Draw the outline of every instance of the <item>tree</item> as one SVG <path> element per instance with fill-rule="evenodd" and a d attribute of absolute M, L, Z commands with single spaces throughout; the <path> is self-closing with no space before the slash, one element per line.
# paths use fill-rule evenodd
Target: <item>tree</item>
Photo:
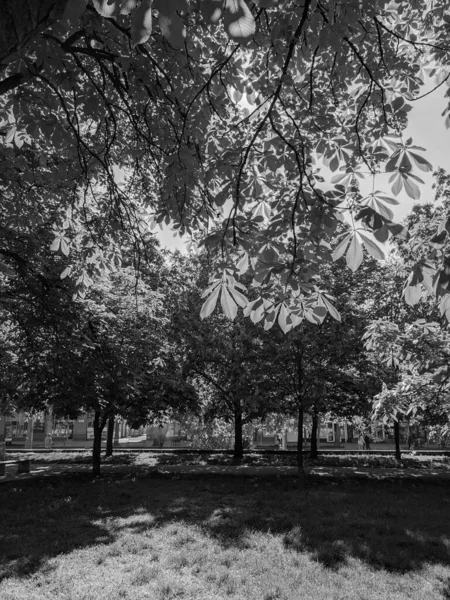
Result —
<path fill-rule="evenodd" d="M 377 322 L 370 327 L 367 335 L 369 348 L 382 359 L 395 362 L 399 375 L 396 384 L 390 388 L 386 386 L 378 396 L 375 406 L 375 411 L 382 416 L 392 414 L 410 417 L 428 425 L 432 425 L 439 428 L 440 437 L 445 437 L 450 434 L 449 371 L 448 365 L 450 354 L 450 337 L 447 326 L 444 330 L 436 323 L 430 323 L 422 320 L 400 327 L 393 323 Z"/>
<path fill-rule="evenodd" d="M 223 315 L 215 315 L 210 319 L 202 321 L 199 314 L 201 303 L 201 289 L 208 272 L 208 266 L 204 260 L 189 260 L 190 266 L 187 271 L 184 267 L 185 259 L 178 257 L 179 278 L 184 287 L 184 291 L 175 290 L 176 300 L 173 316 L 173 333 L 184 353 L 184 374 L 200 389 L 203 399 L 203 417 L 206 422 L 221 419 L 234 424 L 234 455 L 236 461 L 240 461 L 243 454 L 243 428 L 254 420 L 262 418 L 272 411 L 279 410 L 279 393 L 277 389 L 269 338 L 262 329 L 240 315 L 233 323 Z"/>
<path fill-rule="evenodd" d="M 368 404 L 375 381 L 362 351 L 360 324 L 347 314 L 342 323 L 327 318 L 320 326 L 305 322 L 287 334 L 285 338 L 274 338 L 274 357 L 278 371 L 278 386 L 284 398 L 281 408 L 283 412 L 297 417 L 298 425 L 298 435 L 297 454 L 299 473 L 302 477 L 304 473 L 303 448 L 303 433 L 304 415 L 310 413 L 312 421 L 311 457 L 317 458 L 317 428 L 320 414 L 332 413 L 336 417 L 351 417 L 367 411 Z"/>
<path fill-rule="evenodd" d="M 1 355 L 3 369 L 0 386 L 2 406 L 12 409 L 45 410 L 52 406 L 55 414 L 76 418 L 80 412 L 91 411 L 95 413 L 94 424 L 93 469 L 96 475 L 100 470 L 100 453 L 102 432 L 108 420 L 112 423 L 116 416 L 141 424 L 166 416 L 175 406 L 180 412 L 194 406 L 196 399 L 195 391 L 183 380 L 176 347 L 168 340 L 166 328 L 167 318 L 163 304 L 163 293 L 168 284 L 166 265 L 155 244 L 148 241 L 145 248 L 148 262 L 137 271 L 132 264 L 132 252 L 124 245 L 122 252 L 124 263 L 113 273 L 102 273 L 81 298 L 76 292 L 73 281 L 68 277 L 61 278 L 61 265 L 65 257 L 54 253 L 45 242 L 53 237 L 50 216 L 44 211 L 34 231 L 24 226 L 21 231 L 9 230 L 0 248 L 6 271 L 0 274 L 0 310 L 3 320 L 2 335 L 8 338 Z"/>
<path fill-rule="evenodd" d="M 407 303 L 401 306 L 398 302 L 395 310 L 373 322 L 365 335 L 366 346 L 384 372 L 384 386 L 374 406 L 376 416 L 386 419 L 393 420 L 396 440 L 396 457 L 400 460 L 399 423 L 403 418 L 414 419 L 437 427 L 441 435 L 446 433 L 447 411 L 445 402 L 446 386 L 445 370 L 441 373 L 445 361 L 447 337 L 446 314 L 446 283 L 445 264 L 448 247 L 445 225 L 448 217 L 449 177 L 442 169 L 435 174 L 436 200 L 443 200 L 440 204 L 415 205 L 405 221 L 410 237 L 397 242 L 396 249 L 399 264 L 402 270 L 410 273 L 402 293 Z M 428 352 L 436 352 L 433 360 Z M 442 386 L 434 384 L 442 378 Z M 399 286 L 395 295 L 399 296 Z"/>
<path fill-rule="evenodd" d="M 44 179 L 49 199 L 59 188 L 72 191 L 60 200 L 82 214 L 86 200 L 99 207 L 92 228 L 96 249 L 107 240 L 114 252 L 99 252 L 91 262 L 88 242 L 81 243 L 84 260 L 73 271 L 82 293 L 96 266 L 110 264 L 117 248 L 116 233 L 126 229 L 138 243 L 145 232 L 144 209 L 150 210 L 155 224 L 164 222 L 204 243 L 224 259 L 218 266 L 219 291 L 212 287 L 208 308 L 212 307 L 219 294 L 232 294 L 237 276 L 251 268 L 260 293 L 253 306 L 269 323 L 278 318 L 284 329 L 296 326 L 307 312 L 320 321 L 323 311 L 312 285 L 319 265 L 345 254 L 349 267 L 355 271 L 363 259 L 363 246 L 372 257 L 383 258 L 386 239 L 403 231 L 393 223 L 390 206 L 403 188 L 412 199 L 420 196 L 418 173 L 432 168 L 412 141 L 401 138 L 412 102 L 419 98 L 426 73 L 438 87 L 447 80 L 448 44 L 445 1 L 391 2 L 294 2 L 227 0 L 130 2 L 39 0 L 33 10 L 22 11 L 22 1 L 3 7 L 5 33 L 1 51 L 4 79 L 0 82 L 3 144 L 0 157 L 6 169 L 5 187 L 14 196 L 23 180 L 34 191 L 35 178 Z M 344 214 L 351 226 L 334 251 L 322 243 L 325 234 L 336 231 Z M 374 179 L 374 192 L 363 199 L 355 182 L 363 176 Z M 379 172 L 391 173 L 391 195 L 377 189 Z M 64 218 L 57 215 L 54 247 L 60 252 Z M 329 177 L 326 166 L 334 173 L 329 190 L 321 187 L 322 176 Z M 117 167 L 125 174 L 125 185 L 117 183 Z M 233 297 L 226 314 L 232 318 L 236 306 Z M 234 279 L 223 279 L 224 268 L 231 268 Z M 158 14 L 158 23 L 152 30 L 152 19 Z"/>

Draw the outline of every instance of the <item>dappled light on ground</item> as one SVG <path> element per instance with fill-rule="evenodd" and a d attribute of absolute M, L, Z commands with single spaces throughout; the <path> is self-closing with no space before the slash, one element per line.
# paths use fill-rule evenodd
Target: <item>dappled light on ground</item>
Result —
<path fill-rule="evenodd" d="M 94 481 L 86 475 L 70 476 L 0 486 L 0 502 L 2 517 L 0 524 L 0 597 L 4 600 L 62 598 L 111 599 L 228 598 L 257 600 L 355 598 L 444 599 L 450 576 L 450 493 L 445 486 L 410 482 L 341 481 L 313 480 L 307 489 L 300 489 L 295 481 L 228 478 L 183 481 L 112 474 Z"/>

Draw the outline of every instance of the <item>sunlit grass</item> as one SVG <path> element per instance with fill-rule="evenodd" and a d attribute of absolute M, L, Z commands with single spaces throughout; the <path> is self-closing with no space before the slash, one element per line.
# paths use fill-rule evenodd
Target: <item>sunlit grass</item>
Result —
<path fill-rule="evenodd" d="M 301 490 L 294 481 L 264 481 L 249 479 L 179 480 L 135 477 L 122 475 L 95 480 L 80 476 L 4 485 L 0 487 L 0 600 L 39 599 L 87 600 L 144 599 L 247 599 L 251 600 L 300 599 L 328 600 L 333 599 L 442 599 L 450 597 L 450 493 L 445 486 L 426 484 L 371 482 L 330 483 L 313 481 L 307 490 Z"/>

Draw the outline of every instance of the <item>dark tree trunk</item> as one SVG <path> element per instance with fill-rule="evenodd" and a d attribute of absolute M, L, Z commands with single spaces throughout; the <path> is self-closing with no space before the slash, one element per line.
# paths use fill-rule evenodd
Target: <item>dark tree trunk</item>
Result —
<path fill-rule="evenodd" d="M 106 449 L 105 456 L 108 457 L 113 455 L 113 440 L 114 436 L 115 418 L 114 416 L 110 416 L 108 420 L 107 436 L 106 445 Z"/>
<path fill-rule="evenodd" d="M 298 412 L 298 433 L 297 450 L 297 454 L 298 474 L 299 478 L 304 478 L 305 474 L 304 468 L 303 449 L 303 431 L 304 413 L 303 408 L 304 407 L 300 406 Z"/>
<path fill-rule="evenodd" d="M 395 457 L 397 461 L 401 460 L 400 439 L 400 424 L 398 420 L 394 420 L 394 426 L 395 448 Z"/>
<path fill-rule="evenodd" d="M 93 453 L 92 457 L 93 473 L 94 476 L 100 476 L 101 454 L 101 449 L 102 433 L 105 423 L 105 421 L 101 419 L 101 415 L 100 411 L 96 411 L 94 418 L 94 432 Z"/>
<path fill-rule="evenodd" d="M 318 453 L 317 440 L 318 430 L 318 426 L 319 418 L 317 413 L 314 413 L 312 417 L 311 443 L 311 447 L 310 454 L 311 459 L 317 459 Z"/>
<path fill-rule="evenodd" d="M 235 435 L 234 444 L 234 462 L 240 462 L 243 456 L 243 432 L 242 411 L 240 405 L 235 405 L 234 416 Z"/>

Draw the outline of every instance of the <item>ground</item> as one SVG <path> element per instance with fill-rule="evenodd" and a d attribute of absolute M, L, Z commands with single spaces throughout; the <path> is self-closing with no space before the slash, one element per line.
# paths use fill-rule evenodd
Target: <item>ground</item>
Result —
<path fill-rule="evenodd" d="M 450 486 L 422 481 L 384 481 L 311 478 L 306 489 L 293 479 L 268 479 L 217 477 L 213 479 L 178 479 L 138 470 L 134 472 L 108 474 L 97 480 L 85 473 L 5 483 L 0 486 L 0 596 L 1 600 L 95 600 L 99 599 L 206 600 L 301 600 L 450 599 Z"/>

